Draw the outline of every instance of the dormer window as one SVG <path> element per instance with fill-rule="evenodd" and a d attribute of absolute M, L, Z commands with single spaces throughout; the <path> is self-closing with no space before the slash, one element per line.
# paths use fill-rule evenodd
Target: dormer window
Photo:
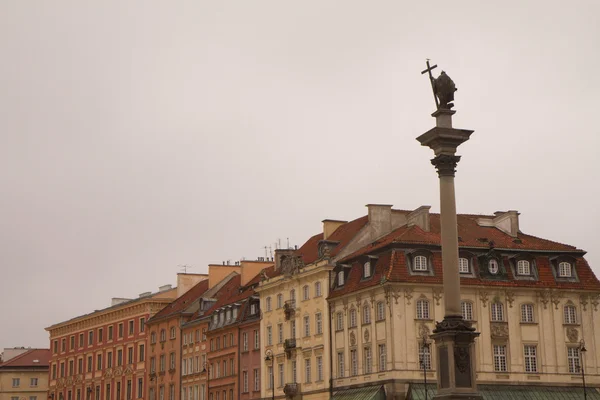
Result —
<path fill-rule="evenodd" d="M 466 258 L 462 257 L 460 258 L 459 259 L 459 273 L 463 274 L 467 274 L 470 273 L 469 262 L 470 261 Z"/>
<path fill-rule="evenodd" d="M 531 275 L 531 271 L 530 262 L 526 260 L 519 260 L 517 263 L 517 274 L 520 275 L 527 276 Z"/>
<path fill-rule="evenodd" d="M 426 257 L 422 255 L 417 255 L 419 256 L 415 256 L 413 262 L 414 260 L 413 267 L 414 271 L 427 271 L 427 257 Z"/>
<path fill-rule="evenodd" d="M 497 275 L 499 271 L 499 266 L 497 260 L 493 259 L 490 259 L 488 263 L 488 269 L 489 273 L 493 275 Z"/>
<path fill-rule="evenodd" d="M 337 282 L 338 286 L 342 286 L 345 284 L 345 280 L 344 271 L 342 270 L 338 272 L 337 278 Z"/>
<path fill-rule="evenodd" d="M 227 310 L 226 315 L 226 319 L 229 320 L 231 319 L 231 310 L 229 310 L 231 309 Z"/>
<path fill-rule="evenodd" d="M 234 307 L 233 310 L 233 318 L 236 319 L 237 319 L 238 311 L 238 307 Z"/>
<path fill-rule="evenodd" d="M 572 267 L 571 263 L 563 261 L 559 263 L 559 269 L 558 267 L 559 277 L 564 278 L 571 278 L 572 276 Z"/>
<path fill-rule="evenodd" d="M 371 263 L 368 261 L 364 263 L 363 268 L 363 276 L 364 278 L 368 278 L 370 277 L 372 273 L 371 268 Z"/>
<path fill-rule="evenodd" d="M 251 315 L 255 315 L 257 312 L 257 307 L 255 303 L 253 303 L 252 305 L 251 303 L 250 309 L 250 313 Z"/>

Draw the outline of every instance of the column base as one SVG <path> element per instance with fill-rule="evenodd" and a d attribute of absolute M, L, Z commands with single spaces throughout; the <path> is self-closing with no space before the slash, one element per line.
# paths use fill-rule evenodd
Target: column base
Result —
<path fill-rule="evenodd" d="M 437 323 L 431 338 L 435 340 L 435 345 L 437 352 L 438 384 L 437 395 L 433 398 L 437 400 L 448 399 L 483 399 L 477 391 L 475 376 L 475 368 L 474 341 L 479 335 L 471 325 L 470 321 L 466 321 L 460 316 L 446 316 L 443 321 Z"/>

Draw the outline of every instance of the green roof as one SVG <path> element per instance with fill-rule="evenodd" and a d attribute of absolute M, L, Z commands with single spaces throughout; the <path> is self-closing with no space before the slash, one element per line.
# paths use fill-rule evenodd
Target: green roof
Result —
<path fill-rule="evenodd" d="M 355 388 L 348 389 L 335 392 L 332 399 L 339 400 L 385 400 L 385 392 L 382 385 L 377 386 L 371 386 Z"/>
<path fill-rule="evenodd" d="M 584 398 L 583 387 L 579 386 L 564 387 L 550 386 L 514 385 L 478 385 L 478 390 L 484 400 L 581 400 Z M 422 383 L 412 383 L 410 387 L 408 399 L 413 400 L 426 400 L 425 395 L 425 385 Z M 595 388 L 587 388 L 586 392 L 588 400 L 600 400 L 600 392 Z M 432 400 L 436 392 L 436 384 L 427 384 L 427 400 Z"/>

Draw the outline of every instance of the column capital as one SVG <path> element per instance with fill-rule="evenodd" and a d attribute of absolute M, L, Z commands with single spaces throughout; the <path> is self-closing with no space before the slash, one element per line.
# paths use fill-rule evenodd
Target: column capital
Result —
<path fill-rule="evenodd" d="M 445 176 L 450 176 L 455 177 L 456 167 L 461 158 L 461 156 L 452 155 L 448 154 L 440 154 L 431 160 L 432 165 L 434 165 L 437 170 L 440 177 Z"/>

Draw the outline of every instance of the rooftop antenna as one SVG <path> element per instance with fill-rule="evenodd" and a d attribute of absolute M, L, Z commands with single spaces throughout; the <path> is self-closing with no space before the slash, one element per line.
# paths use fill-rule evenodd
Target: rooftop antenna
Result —
<path fill-rule="evenodd" d="M 269 246 L 269 252 L 272 259 L 273 256 L 273 251 L 271 246 Z"/>
<path fill-rule="evenodd" d="M 184 265 L 180 265 L 179 267 L 182 271 L 183 269 L 184 274 L 187 274 L 187 270 L 188 268 L 192 268 L 193 267 L 185 264 Z"/>
<path fill-rule="evenodd" d="M 289 238 L 290 237 L 286 238 L 287 240 L 287 249 L 290 249 Z"/>
<path fill-rule="evenodd" d="M 280 249 L 281 247 L 281 240 L 279 237 L 277 240 L 278 247 L 276 248 Z"/>
<path fill-rule="evenodd" d="M 267 250 L 267 246 L 264 246 L 265 254 L 265 258 L 269 257 L 268 256 Z"/>

